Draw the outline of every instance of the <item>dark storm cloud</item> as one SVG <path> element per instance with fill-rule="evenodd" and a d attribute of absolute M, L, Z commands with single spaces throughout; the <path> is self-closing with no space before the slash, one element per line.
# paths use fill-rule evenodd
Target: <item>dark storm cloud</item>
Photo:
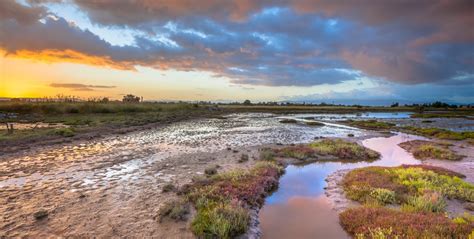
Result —
<path fill-rule="evenodd" d="M 10 1 L 2 2 L 10 10 L 0 20 L 0 46 L 10 55 L 41 54 L 45 59 L 72 61 L 95 65 L 101 65 L 122 69 L 133 69 L 137 65 L 165 69 L 209 71 L 218 76 L 230 77 L 233 83 L 278 86 L 307 86 L 325 84 L 334 84 L 364 76 L 370 76 L 404 84 L 419 84 L 429 82 L 448 85 L 453 82 L 468 84 L 473 82 L 474 67 L 473 50 L 474 32 L 469 30 L 474 23 L 472 15 L 474 9 L 472 1 L 424 1 L 359 1 L 355 2 L 322 0 L 306 1 L 228 1 L 208 0 L 196 2 L 191 0 L 158 1 L 146 0 L 78 0 L 72 1 L 90 17 L 93 22 L 105 26 L 122 27 L 144 33 L 136 37 L 134 46 L 114 46 L 88 31 L 79 29 L 64 19 L 48 18 L 42 22 L 34 21 L 44 15 L 45 0 L 30 0 L 32 6 L 44 6 L 29 8 Z"/>
<path fill-rule="evenodd" d="M 30 23 L 36 21 L 44 13 L 44 9 L 40 7 L 26 7 L 19 4 L 14 1 L 16 0 L 2 0 L 0 3 L 0 22 L 9 19 L 14 19 L 19 22 L 24 23 Z"/>

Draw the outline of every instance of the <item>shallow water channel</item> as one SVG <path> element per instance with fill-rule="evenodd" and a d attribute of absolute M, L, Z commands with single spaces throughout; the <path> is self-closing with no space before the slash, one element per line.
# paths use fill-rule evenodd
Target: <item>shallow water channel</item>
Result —
<path fill-rule="evenodd" d="M 212 154 L 232 149 L 245 150 L 249 147 L 272 144 L 306 143 L 320 137 L 345 137 L 349 134 L 359 137 L 371 136 L 371 132 L 337 124 L 337 119 L 343 119 L 348 115 L 300 115 L 286 116 L 299 119 L 297 124 L 283 124 L 278 121 L 282 118 L 272 114 L 250 113 L 229 115 L 224 119 L 202 119 L 176 123 L 164 127 L 83 142 L 43 147 L 14 154 L 0 155 L 0 237 L 44 237 L 55 236 L 92 237 L 129 236 L 133 237 L 152 236 L 159 232 L 154 217 L 162 199 L 161 188 L 167 181 L 182 182 L 202 173 L 203 169 L 193 168 L 201 165 L 212 164 Z M 280 181 L 279 190 L 269 197 L 260 214 L 261 226 L 264 238 L 342 238 L 347 236 L 338 225 L 336 212 L 331 210 L 324 193 L 325 177 L 336 170 L 371 165 L 395 165 L 418 162 L 396 145 L 414 136 L 400 134 L 389 138 L 374 138 L 365 140 L 364 145 L 382 153 L 382 159 L 372 163 L 316 163 L 301 167 L 289 166 Z M 38 224 L 31 216 L 39 207 L 53 212 L 46 225 Z M 401 120 L 408 117 L 406 113 L 350 115 L 356 118 L 388 118 Z M 309 117 L 324 121 L 325 126 L 309 126 L 304 123 Z"/>
<path fill-rule="evenodd" d="M 330 162 L 314 163 L 303 166 L 288 166 L 285 173 L 280 180 L 280 184 L 278 190 L 266 199 L 265 205 L 260 212 L 260 224 L 263 234 L 263 238 L 320 238 L 324 239 L 335 238 L 348 238 L 348 236 L 339 225 L 338 214 L 332 207 L 331 203 L 324 193 L 326 184 L 326 177 L 337 170 L 348 169 L 370 166 L 395 166 L 403 164 L 417 164 L 421 162 L 413 158 L 413 156 L 398 146 L 399 143 L 416 139 L 421 139 L 421 137 L 414 136 L 401 133 L 390 137 L 371 138 L 363 141 L 363 145 L 376 151 L 381 153 L 381 159 L 370 163 L 365 162 L 353 163 Z"/>

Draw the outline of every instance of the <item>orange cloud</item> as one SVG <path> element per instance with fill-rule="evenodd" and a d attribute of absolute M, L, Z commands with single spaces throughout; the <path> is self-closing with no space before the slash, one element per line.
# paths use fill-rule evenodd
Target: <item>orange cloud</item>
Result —
<path fill-rule="evenodd" d="M 7 56 L 11 56 L 21 58 L 52 63 L 61 62 L 65 62 L 85 64 L 94 66 L 109 67 L 114 69 L 125 70 L 135 70 L 134 66 L 132 62 L 120 62 L 114 61 L 108 56 L 93 56 L 89 55 L 76 51 L 67 49 L 65 50 L 58 50 L 46 49 L 48 50 L 37 51 L 23 50 L 19 50 L 13 53 L 8 53 Z"/>

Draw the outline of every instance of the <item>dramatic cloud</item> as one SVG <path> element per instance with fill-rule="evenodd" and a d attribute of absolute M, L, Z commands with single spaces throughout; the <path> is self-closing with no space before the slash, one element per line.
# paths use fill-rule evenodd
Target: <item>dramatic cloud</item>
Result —
<path fill-rule="evenodd" d="M 15 19 L 17 21 L 21 23 L 30 23 L 38 20 L 45 11 L 40 7 L 26 7 L 16 3 L 15 0 L 2 0 L 0 3 L 0 21 L 11 19 Z"/>
<path fill-rule="evenodd" d="M 135 32 L 135 44 L 127 46 L 115 46 L 89 31 L 80 28 L 66 19 L 51 15 L 48 11 L 50 0 L 30 0 L 31 8 L 9 0 L 0 3 L 0 46 L 8 55 L 32 58 L 48 61 L 68 61 L 127 70 L 133 70 L 137 66 L 188 71 L 208 71 L 217 76 L 229 77 L 234 84 L 280 86 L 309 86 L 325 84 L 335 84 L 368 76 L 377 79 L 406 84 L 434 83 L 447 85 L 451 82 L 470 84 L 474 81 L 474 31 L 469 30 L 474 24 L 474 4 L 470 0 L 370 1 L 297 0 L 249 1 L 234 0 L 230 1 L 206 0 L 197 2 L 188 0 L 159 1 L 145 0 L 79 0 L 67 1 L 83 11 L 93 22 L 102 26 Z"/>
<path fill-rule="evenodd" d="M 96 89 L 105 89 L 116 88 L 116 86 L 112 86 L 94 85 L 89 85 L 74 83 L 51 83 L 50 85 L 51 87 L 60 88 L 66 88 L 78 91 L 93 91 Z"/>

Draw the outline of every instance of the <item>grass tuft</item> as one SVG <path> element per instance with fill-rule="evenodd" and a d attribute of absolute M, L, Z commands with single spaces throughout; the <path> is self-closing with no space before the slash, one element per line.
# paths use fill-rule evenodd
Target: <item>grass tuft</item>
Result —
<path fill-rule="evenodd" d="M 174 200 L 166 202 L 159 210 L 158 214 L 158 218 L 159 222 L 162 222 L 165 218 L 169 218 L 175 221 L 185 221 L 186 219 L 187 214 L 189 214 L 189 203 L 184 200 L 180 199 L 176 199 L 178 200 Z"/>

